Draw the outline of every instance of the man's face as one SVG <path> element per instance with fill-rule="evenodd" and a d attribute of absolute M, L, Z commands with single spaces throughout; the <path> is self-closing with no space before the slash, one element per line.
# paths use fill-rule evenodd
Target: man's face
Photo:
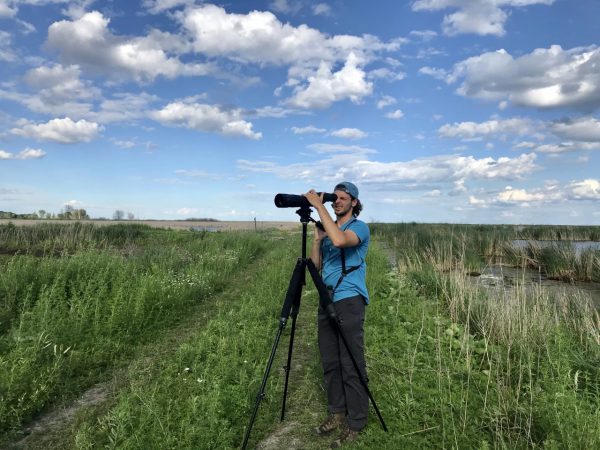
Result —
<path fill-rule="evenodd" d="M 333 209 L 336 217 L 342 217 L 349 213 L 356 204 L 357 200 L 352 200 L 352 198 L 349 194 L 341 190 L 337 190 L 334 192 L 337 196 L 337 200 L 333 204 Z"/>

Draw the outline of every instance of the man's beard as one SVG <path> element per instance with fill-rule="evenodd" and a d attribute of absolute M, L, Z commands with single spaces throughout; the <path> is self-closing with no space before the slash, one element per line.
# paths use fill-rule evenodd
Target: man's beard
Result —
<path fill-rule="evenodd" d="M 352 205 L 350 205 L 346 208 L 338 210 L 334 209 L 334 213 L 336 216 L 337 217 L 341 217 L 345 216 L 348 212 L 352 210 Z"/>

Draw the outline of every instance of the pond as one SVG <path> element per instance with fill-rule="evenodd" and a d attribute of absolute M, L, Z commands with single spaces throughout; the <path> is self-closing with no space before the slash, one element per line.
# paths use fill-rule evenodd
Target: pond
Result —
<path fill-rule="evenodd" d="M 472 283 L 488 289 L 496 290 L 501 289 L 508 291 L 512 290 L 518 286 L 535 287 L 540 286 L 548 290 L 549 293 L 557 295 L 580 296 L 589 297 L 599 310 L 600 308 L 600 283 L 588 282 L 578 282 L 568 283 L 560 281 L 548 279 L 540 272 L 531 269 L 516 268 L 500 264 L 492 264 L 483 268 L 480 273 L 474 273 L 469 277 Z"/>
<path fill-rule="evenodd" d="M 574 250 L 576 254 L 578 254 L 586 250 L 600 250 L 600 242 L 596 241 L 569 241 L 563 240 L 559 241 L 547 240 L 513 240 L 512 245 L 517 248 L 525 248 L 530 244 L 542 247 L 555 246 L 563 247 L 561 246 L 569 247 Z"/>

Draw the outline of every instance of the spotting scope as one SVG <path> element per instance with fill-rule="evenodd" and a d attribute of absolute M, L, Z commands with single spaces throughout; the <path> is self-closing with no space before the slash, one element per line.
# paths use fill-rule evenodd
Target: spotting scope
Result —
<path fill-rule="evenodd" d="M 275 205 L 279 208 L 296 207 L 310 207 L 311 205 L 305 196 L 301 195 L 288 194 L 284 194 L 280 193 L 275 196 L 274 201 Z M 335 202 L 337 199 L 337 195 L 333 193 L 323 193 L 323 202 Z M 322 192 L 317 192 L 317 195 L 321 196 Z"/>

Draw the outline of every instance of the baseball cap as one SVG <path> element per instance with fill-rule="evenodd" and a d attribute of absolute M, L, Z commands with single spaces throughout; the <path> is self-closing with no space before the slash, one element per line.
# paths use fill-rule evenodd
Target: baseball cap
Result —
<path fill-rule="evenodd" d="M 345 192 L 352 196 L 353 198 L 357 199 L 359 194 L 359 193 L 358 189 L 354 183 L 344 181 L 344 182 L 339 183 L 335 186 L 334 190 L 340 190 Z"/>

